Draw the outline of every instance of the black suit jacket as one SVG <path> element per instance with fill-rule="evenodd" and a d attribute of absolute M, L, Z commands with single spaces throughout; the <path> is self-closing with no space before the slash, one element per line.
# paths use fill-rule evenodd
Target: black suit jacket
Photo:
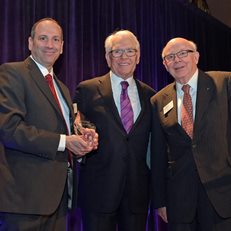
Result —
<path fill-rule="evenodd" d="M 58 206 L 64 191 L 67 174 L 67 152 L 57 152 L 57 150 L 60 138 L 60 134 L 66 134 L 66 126 L 63 117 L 55 100 L 50 91 L 49 87 L 35 63 L 31 58 L 27 58 L 24 62 L 20 62 L 4 64 L 0 67 L 0 164 L 0 212 L 32 214 L 50 214 L 54 212 Z M 70 110 L 71 114 L 70 119 L 73 120 L 71 99 L 67 87 L 55 77 L 55 80 Z"/>
<path fill-rule="evenodd" d="M 212 72 L 206 73 L 199 71 L 195 119 L 193 139 L 189 137 L 178 123 L 177 116 L 176 91 L 175 83 L 170 84 L 159 92 L 151 99 L 153 110 L 152 143 L 152 158 L 151 163 L 152 167 L 153 199 L 154 207 L 159 208 L 167 205 L 168 219 L 175 222 L 187 222 L 191 221 L 195 213 L 197 202 L 197 183 L 199 178 L 202 183 L 212 204 L 220 216 L 225 217 L 231 217 L 231 154 L 230 149 L 231 141 L 230 131 L 231 133 L 230 121 L 231 109 L 230 105 L 231 101 L 231 73 L 225 72 Z M 174 106 L 164 114 L 163 108 L 172 101 Z"/>
<path fill-rule="evenodd" d="M 133 211 L 143 212 L 147 210 L 149 198 L 149 184 L 150 172 L 146 162 L 146 156 L 150 130 L 151 126 L 151 112 L 150 97 L 154 94 L 154 90 L 142 82 L 135 80 L 137 85 L 141 106 L 141 111 L 136 122 L 128 135 L 124 129 L 118 111 L 114 102 L 109 73 L 107 75 L 82 82 L 77 88 L 74 102 L 77 102 L 79 110 L 91 121 L 96 125 L 97 132 L 99 133 L 99 146 L 97 150 L 87 155 L 86 164 L 81 166 L 79 192 L 79 198 L 80 206 L 89 210 L 105 212 L 111 212 L 118 208 L 121 199 L 126 190 L 130 203 L 130 208 Z"/>

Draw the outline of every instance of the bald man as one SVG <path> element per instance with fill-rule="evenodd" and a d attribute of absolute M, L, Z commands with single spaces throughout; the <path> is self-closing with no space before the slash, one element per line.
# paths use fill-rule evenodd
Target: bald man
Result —
<path fill-rule="evenodd" d="M 167 43 L 162 52 L 163 63 L 166 69 L 173 77 L 176 81 L 167 86 L 151 98 L 153 116 L 152 135 L 152 155 L 151 164 L 152 166 L 153 204 L 164 221 L 168 223 L 169 230 L 174 231 L 210 231 L 214 230 L 227 231 L 231 229 L 231 164 L 230 139 L 231 129 L 230 125 L 231 81 L 231 73 L 225 72 L 211 72 L 205 73 L 198 69 L 199 54 L 196 44 L 183 38 L 174 38 Z"/>

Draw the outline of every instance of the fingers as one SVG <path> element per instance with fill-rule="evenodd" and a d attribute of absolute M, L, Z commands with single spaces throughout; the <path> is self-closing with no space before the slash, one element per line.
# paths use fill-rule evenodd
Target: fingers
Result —
<path fill-rule="evenodd" d="M 160 217 L 162 218 L 164 222 L 168 223 L 167 214 L 166 207 L 161 207 L 163 208 L 158 208 L 157 212 Z"/>
<path fill-rule="evenodd" d="M 89 145 L 89 142 L 83 138 L 83 136 L 76 135 L 72 135 L 70 136 L 66 136 L 66 148 L 70 150 L 73 154 L 80 156 L 82 156 L 89 152 L 93 150 L 93 146 Z"/>
<path fill-rule="evenodd" d="M 98 135 L 94 130 L 94 133 L 93 134 L 92 131 L 90 133 L 86 133 L 83 135 L 75 135 L 67 136 L 66 139 L 66 148 L 67 148 L 76 155 L 80 155 L 81 156 L 92 151 L 93 150 L 97 149 L 98 145 Z M 90 129 L 89 129 L 87 130 L 92 130 Z"/>
<path fill-rule="evenodd" d="M 89 145 L 95 149 L 98 147 L 98 133 L 93 129 L 84 128 L 82 131 L 83 135 L 85 141 L 88 142 Z"/>

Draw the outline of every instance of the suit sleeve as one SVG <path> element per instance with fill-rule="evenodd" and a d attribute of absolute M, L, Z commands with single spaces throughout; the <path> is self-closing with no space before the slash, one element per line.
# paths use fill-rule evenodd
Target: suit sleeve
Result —
<path fill-rule="evenodd" d="M 231 119 L 231 72 L 230 75 L 228 79 L 228 94 L 229 108 L 229 114 L 230 118 L 228 119 Z"/>
<path fill-rule="evenodd" d="M 25 76 L 20 75 L 11 65 L 5 64 L 0 67 L 0 137 L 0 138 L 5 147 L 10 149 L 24 152 L 30 154 L 39 156 L 43 158 L 54 159 L 56 154 L 59 141 L 60 135 L 53 132 L 45 129 L 40 129 L 32 123 L 34 121 L 28 122 L 26 119 L 33 109 L 37 115 L 38 121 L 41 113 L 47 113 L 43 111 L 36 111 L 38 109 L 28 104 L 29 98 L 31 97 L 30 92 L 34 90 L 29 90 L 25 83 Z"/>
<path fill-rule="evenodd" d="M 165 136 L 162 128 L 161 125 L 158 113 L 158 108 L 152 96 L 151 100 L 152 108 L 152 118 L 151 141 L 151 178 L 152 192 L 151 196 L 152 200 L 152 205 L 154 208 L 158 208 L 166 206 L 166 184 L 167 162 L 167 147 L 165 139 Z"/>
<path fill-rule="evenodd" d="M 82 114 L 83 115 L 85 114 L 87 109 L 86 106 L 86 101 L 87 101 L 86 97 L 87 93 L 86 94 L 87 89 L 88 88 L 84 87 L 84 83 L 80 83 L 76 88 L 75 94 L 74 96 L 73 103 L 77 103 L 78 111 L 80 111 Z"/>

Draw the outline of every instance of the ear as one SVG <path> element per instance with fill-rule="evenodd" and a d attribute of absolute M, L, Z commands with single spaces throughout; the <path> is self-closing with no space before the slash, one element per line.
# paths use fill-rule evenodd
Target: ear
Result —
<path fill-rule="evenodd" d="M 63 49 L 64 41 L 62 41 L 62 43 L 60 53 L 61 55 L 63 53 Z"/>
<path fill-rule="evenodd" d="M 163 65 L 164 65 L 166 70 L 169 72 L 168 66 L 166 62 L 165 61 L 164 59 L 163 61 Z"/>
<path fill-rule="evenodd" d="M 140 51 L 137 52 L 136 64 L 139 64 L 140 60 Z"/>
<path fill-rule="evenodd" d="M 105 57 L 109 68 L 111 68 L 111 58 L 109 54 L 110 53 L 105 53 Z"/>
<path fill-rule="evenodd" d="M 33 44 L 33 40 L 30 36 L 28 39 L 28 48 L 31 52 Z"/>
<path fill-rule="evenodd" d="M 196 51 L 194 55 L 195 63 L 198 64 L 200 55 L 198 51 Z"/>

